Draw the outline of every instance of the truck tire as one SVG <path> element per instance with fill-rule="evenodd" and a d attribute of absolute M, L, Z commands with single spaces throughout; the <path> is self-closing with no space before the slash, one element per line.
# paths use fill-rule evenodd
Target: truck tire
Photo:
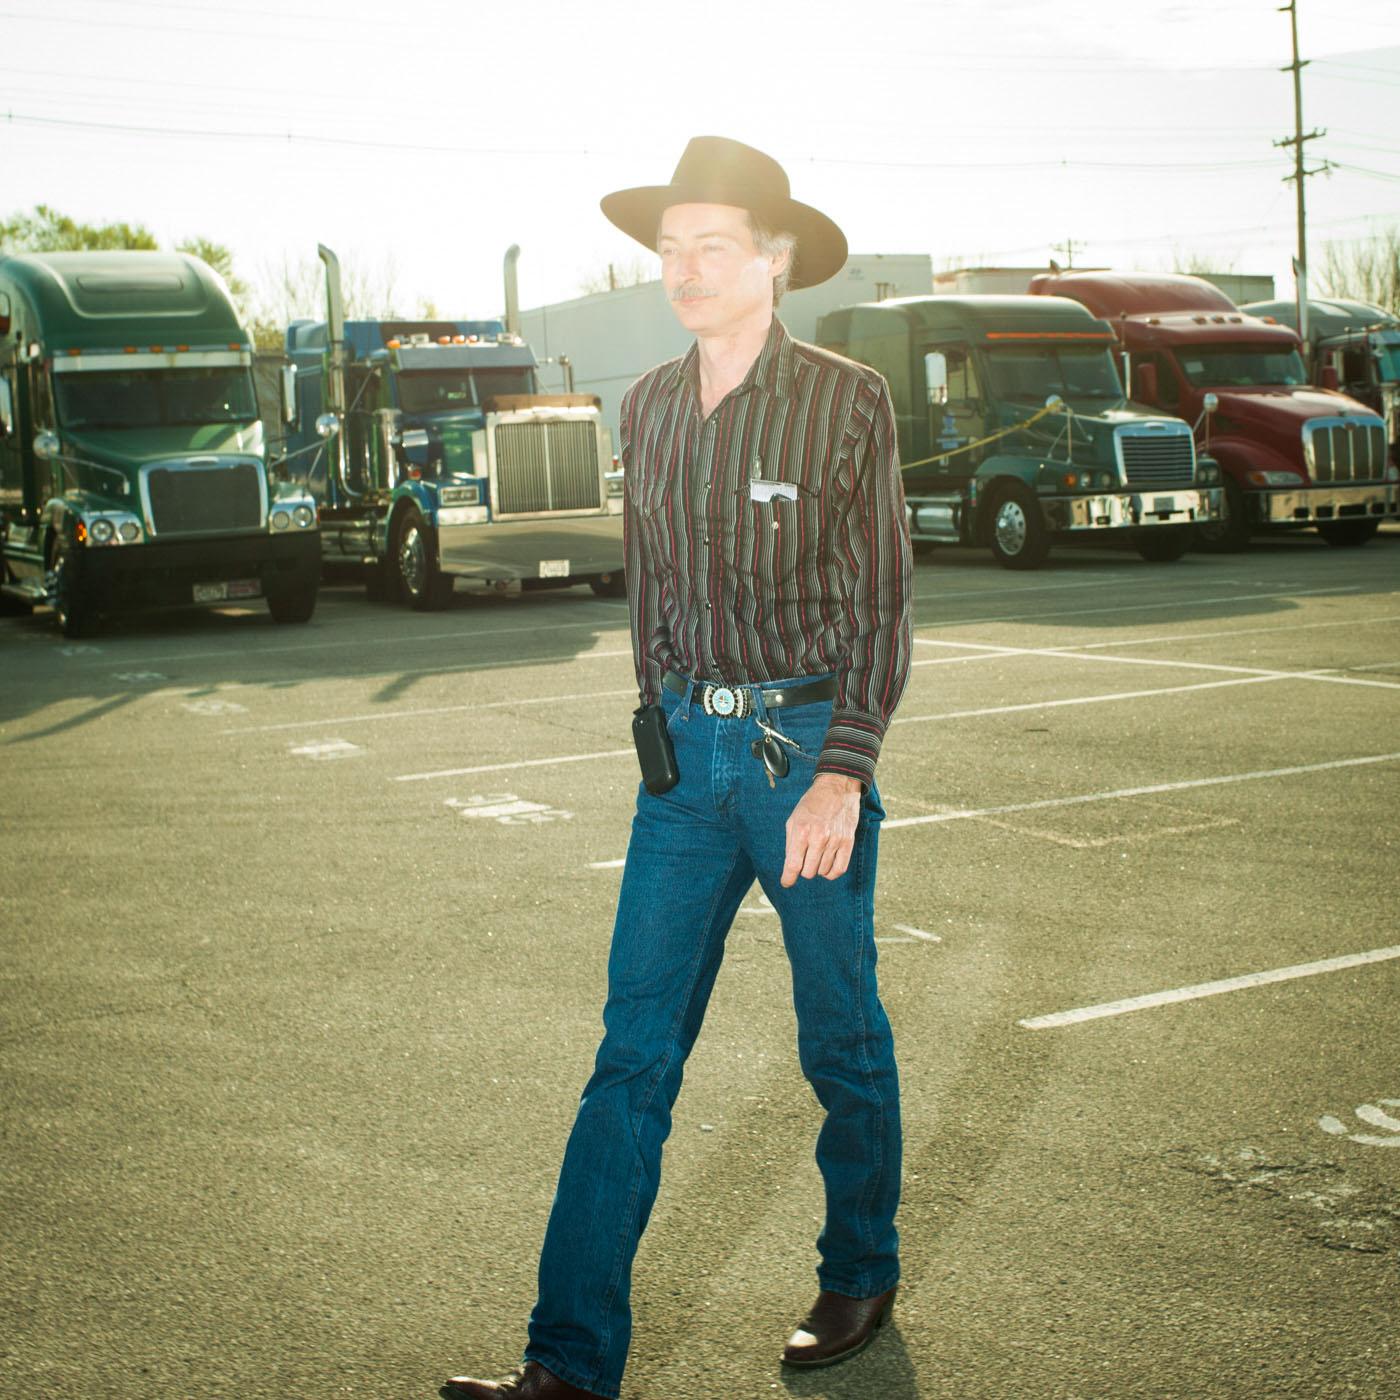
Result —
<path fill-rule="evenodd" d="M 1195 542 L 1195 528 L 1191 526 L 1177 526 L 1140 529 L 1134 533 L 1133 545 L 1144 560 L 1155 563 L 1165 563 L 1176 562 L 1187 553 Z"/>
<path fill-rule="evenodd" d="M 52 548 L 50 568 L 53 575 L 53 603 L 55 620 L 63 634 L 70 638 L 92 637 L 99 629 L 101 618 L 79 558 L 74 552 L 62 549 L 56 542 Z"/>
<path fill-rule="evenodd" d="M 276 624 L 302 624 L 308 622 L 314 613 L 318 596 L 316 584 L 269 593 L 266 600 L 270 614 Z"/>
<path fill-rule="evenodd" d="M 624 572 L 620 569 L 615 572 L 595 576 L 589 580 L 591 589 L 597 596 L 605 598 L 621 598 L 626 596 L 626 586 Z"/>
<path fill-rule="evenodd" d="M 999 490 L 993 499 L 990 509 L 990 546 L 994 556 L 1003 567 L 1016 570 L 1027 570 L 1039 567 L 1049 554 L 1051 539 L 1036 496 L 1029 488 L 1019 483 L 1013 483 Z"/>
<path fill-rule="evenodd" d="M 1316 528 L 1318 532 L 1327 543 L 1335 547 L 1358 547 L 1363 545 L 1375 536 L 1379 528 L 1380 521 L 1376 519 L 1362 519 L 1319 523 Z"/>
<path fill-rule="evenodd" d="M 1196 525 L 1196 546 L 1200 551 L 1210 553 L 1231 553 L 1245 551 L 1249 546 L 1251 531 L 1246 511 L 1243 489 L 1231 478 L 1227 476 L 1224 480 L 1224 518 L 1217 522 L 1206 522 Z"/>
<path fill-rule="evenodd" d="M 451 575 L 443 574 L 437 564 L 435 538 L 419 510 L 410 507 L 399 519 L 394 529 L 390 561 L 395 590 L 401 600 L 417 611 L 438 611 L 447 607 L 452 596 L 454 581 Z"/>

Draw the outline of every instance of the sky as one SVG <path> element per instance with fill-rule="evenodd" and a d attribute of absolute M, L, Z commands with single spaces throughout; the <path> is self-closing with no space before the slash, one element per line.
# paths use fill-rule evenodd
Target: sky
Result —
<path fill-rule="evenodd" d="M 677 7 L 610 0 L 395 0 L 0 0 L 0 218 L 44 202 L 82 220 L 142 222 L 167 245 L 196 234 L 229 246 L 243 280 L 265 284 L 327 243 L 354 277 L 396 286 L 402 313 L 425 298 L 452 316 L 499 314 L 504 250 L 519 243 L 521 301 L 526 307 L 568 299 L 609 266 L 655 268 L 655 258 L 609 226 L 597 208 L 600 195 L 629 185 L 666 183 L 689 136 L 706 132 L 736 137 L 774 154 L 789 171 L 795 196 L 836 218 L 857 253 L 929 253 L 935 266 L 1065 264 L 1157 269 L 1200 258 L 1225 271 L 1272 274 L 1286 296 L 1296 231 L 1290 151 L 1272 144 L 1294 130 L 1289 17 L 1271 0 L 717 0 Z M 1305 130 L 1327 130 L 1306 146 L 1310 166 L 1333 167 L 1305 182 L 1313 267 L 1326 240 L 1353 241 L 1400 224 L 1400 4 L 1393 0 L 1298 0 Z"/>

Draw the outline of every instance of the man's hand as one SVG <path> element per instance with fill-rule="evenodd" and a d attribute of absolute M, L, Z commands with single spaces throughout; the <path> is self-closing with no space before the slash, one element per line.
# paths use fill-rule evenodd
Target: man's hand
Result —
<path fill-rule="evenodd" d="M 812 878 L 819 875 L 831 880 L 839 878 L 848 867 L 859 817 L 862 785 L 858 779 L 839 774 L 823 773 L 817 775 L 786 823 L 786 859 L 780 882 L 783 887 L 792 887 L 799 877 Z"/>

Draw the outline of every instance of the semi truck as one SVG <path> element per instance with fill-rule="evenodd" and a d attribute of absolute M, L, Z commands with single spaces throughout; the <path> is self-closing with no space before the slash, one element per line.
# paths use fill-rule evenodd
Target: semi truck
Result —
<path fill-rule="evenodd" d="M 1201 527 L 1201 545 L 1214 550 L 1243 550 L 1254 532 L 1316 529 L 1331 545 L 1364 545 L 1395 506 L 1398 470 L 1388 460 L 1385 423 L 1371 408 L 1336 391 L 1312 386 L 1295 330 L 1243 313 L 1224 293 L 1200 278 L 1176 274 L 1092 272 L 1043 273 L 1031 281 L 1032 294 L 1074 298 L 1113 327 L 1134 399 L 1182 416 L 1193 425 L 1201 448 L 1217 460 L 1224 475 L 1225 513 L 1221 521 Z"/>
<path fill-rule="evenodd" d="M 320 508 L 326 562 L 363 567 L 368 594 L 427 611 L 447 606 L 459 577 L 539 589 L 587 583 L 602 597 L 623 594 L 622 484 L 596 396 L 538 393 L 537 362 L 529 346 L 501 320 L 345 320 L 338 258 L 322 244 L 318 253 L 326 268 L 327 320 L 292 322 L 285 337 L 287 371 L 283 393 L 288 475 L 303 480 Z M 513 307 L 513 248 L 507 256 L 507 306 Z"/>
<path fill-rule="evenodd" d="M 1190 427 L 1174 417 L 1127 402 L 1113 357 L 1114 331 L 1074 300 L 1017 295 L 937 295 L 862 304 L 828 313 L 818 324 L 818 343 L 881 371 L 889 385 L 895 412 L 912 540 L 985 545 L 1003 567 L 1030 569 L 1045 561 L 1054 540 L 1091 540 L 1133 548 L 1149 562 L 1173 562 L 1190 549 L 1198 524 L 1216 520 L 1221 506 L 1218 467 L 1197 453 Z"/>
<path fill-rule="evenodd" d="M 1308 301 L 1310 381 L 1325 388 L 1336 389 L 1377 412 L 1387 423 L 1391 462 L 1400 465 L 1400 318 L 1370 303 L 1326 298 Z M 1240 310 L 1267 321 L 1272 319 L 1298 330 L 1298 310 L 1296 300 L 1247 303 Z"/>
<path fill-rule="evenodd" d="M 268 476 L 250 368 L 253 349 L 221 278 L 201 260 L 184 254 L 115 251 L 26 254 L 0 259 L 0 592 L 10 611 L 48 605 L 66 636 L 92 633 L 107 614 L 140 607 L 209 604 L 262 597 L 276 622 L 305 623 L 315 611 L 320 568 L 320 542 L 315 503 L 307 491 Z"/>

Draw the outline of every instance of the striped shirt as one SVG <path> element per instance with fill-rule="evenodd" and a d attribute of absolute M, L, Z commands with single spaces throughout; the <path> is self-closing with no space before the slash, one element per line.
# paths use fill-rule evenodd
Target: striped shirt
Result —
<path fill-rule="evenodd" d="M 883 737 L 906 681 L 910 657 L 909 601 L 912 567 L 892 409 L 887 386 L 876 371 L 792 339 L 776 318 L 764 347 L 743 382 L 703 419 L 696 349 L 649 372 L 628 389 L 621 404 L 620 447 L 625 476 L 624 536 L 634 655 L 642 704 L 657 702 L 663 671 L 734 686 L 835 673 L 838 691 L 817 769 L 872 781 Z"/>

